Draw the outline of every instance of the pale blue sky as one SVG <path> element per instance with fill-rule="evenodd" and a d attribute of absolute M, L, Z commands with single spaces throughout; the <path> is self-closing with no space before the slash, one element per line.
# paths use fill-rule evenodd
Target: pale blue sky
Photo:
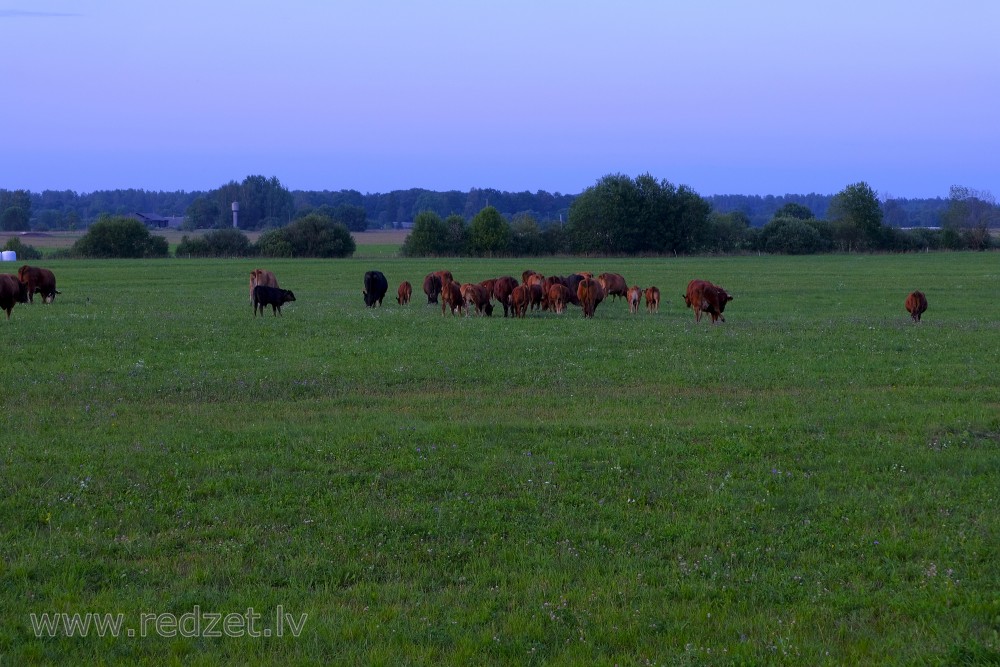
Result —
<path fill-rule="evenodd" d="M 466 191 L 471 187 L 578 193 L 608 173 L 649 174 L 708 194 L 833 193 L 863 179 L 884 196 L 946 198 L 953 183 L 1000 194 L 1000 3 L 995 0 L 596 1 L 252 0 L 0 0 L 0 188 L 89 192 L 97 189 L 208 190 L 252 174 L 277 177 L 288 189 L 384 191 L 414 187 Z"/>

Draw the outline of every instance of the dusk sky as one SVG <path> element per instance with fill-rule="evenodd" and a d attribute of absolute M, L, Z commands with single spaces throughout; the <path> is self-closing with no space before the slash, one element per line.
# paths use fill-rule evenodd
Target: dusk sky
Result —
<path fill-rule="evenodd" d="M 700 194 L 833 194 L 861 180 L 886 197 L 946 197 L 952 184 L 1000 194 L 1000 3 L 995 0 L 838 0 L 834 1 L 474 0 L 175 0 L 155 3 L 132 0 L 0 0 L 0 188 L 88 192 L 105 189 L 209 190 L 250 175 L 276 176 L 287 189 L 377 192 L 413 188 L 466 191 L 477 188 L 578 193 L 608 174 L 644 175 L 690 186 Z"/>

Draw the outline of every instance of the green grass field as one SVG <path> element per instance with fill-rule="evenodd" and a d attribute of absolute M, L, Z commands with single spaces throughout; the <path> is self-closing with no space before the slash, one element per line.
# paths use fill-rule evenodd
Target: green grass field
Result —
<path fill-rule="evenodd" d="M 5 344 L 0 459 L 0 664 L 136 664 L 976 664 L 1000 662 L 1000 261 L 997 253 L 653 259 L 404 260 L 379 249 L 366 259 L 322 261 L 50 261 L 62 293 L 53 305 L 19 305 L 0 327 Z M 506 274 L 620 271 L 632 284 L 660 286 L 664 300 L 659 315 L 630 315 L 623 301 L 601 303 L 593 320 L 535 312 L 525 319 L 443 317 L 419 292 L 423 275 L 447 267 L 462 283 Z M 724 325 L 696 324 L 679 295 L 692 277 L 714 280 L 735 295 Z M 261 263 L 298 296 L 279 317 L 253 318 L 248 300 L 247 273 Z M 38 617 L 55 614 L 121 614 L 119 637 L 37 631 Z M 362 275 L 372 267 L 386 272 L 391 292 L 379 310 L 362 307 Z M 912 289 L 924 290 L 931 306 L 919 326 L 902 309 Z M 395 304 L 395 286 L 406 278 L 416 287 L 410 307 Z M 300 631 L 276 636 L 279 609 Z M 229 628 L 206 629 L 212 614 L 231 615 Z"/>

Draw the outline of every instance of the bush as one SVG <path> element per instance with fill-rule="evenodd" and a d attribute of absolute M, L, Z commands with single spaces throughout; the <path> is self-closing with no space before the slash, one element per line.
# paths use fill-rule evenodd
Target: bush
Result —
<path fill-rule="evenodd" d="M 435 211 L 422 211 L 415 217 L 413 227 L 403 243 L 400 255 L 407 257 L 415 257 L 436 256 L 444 254 L 447 235 L 447 227 L 442 219 Z"/>
<path fill-rule="evenodd" d="M 190 239 L 185 234 L 176 251 L 176 256 L 203 257 L 247 257 L 256 254 L 256 250 L 246 235 L 238 229 L 231 228 L 210 231 L 203 236 Z"/>
<path fill-rule="evenodd" d="M 3 247 L 3 250 L 11 250 L 16 252 L 18 260 L 37 260 L 42 258 L 42 253 L 31 245 L 24 244 L 18 237 L 11 237 Z"/>
<path fill-rule="evenodd" d="M 779 218 L 771 221 L 764 228 L 762 234 L 763 248 L 766 252 L 771 253 L 799 255 L 804 254 L 812 254 L 818 252 L 822 246 L 822 238 L 815 227 L 797 218 Z"/>
<path fill-rule="evenodd" d="M 283 237 L 283 230 L 279 229 L 273 229 L 265 232 L 259 237 L 256 246 L 256 251 L 260 256 L 269 257 L 293 257 L 293 250 L 291 244 Z"/>
<path fill-rule="evenodd" d="M 257 242 L 257 252 L 263 256 L 306 257 L 330 258 L 337 257 L 348 257 L 353 254 L 356 248 L 355 242 L 346 226 L 334 222 L 326 216 L 311 214 L 283 228 L 272 230 L 263 234 Z"/>
<path fill-rule="evenodd" d="M 77 241 L 72 248 L 72 255 L 89 258 L 156 258 L 167 257 L 169 253 L 168 243 L 164 237 L 151 235 L 146 226 L 137 220 L 122 216 L 112 217 L 102 216 L 99 221 L 90 226 L 86 234 Z"/>

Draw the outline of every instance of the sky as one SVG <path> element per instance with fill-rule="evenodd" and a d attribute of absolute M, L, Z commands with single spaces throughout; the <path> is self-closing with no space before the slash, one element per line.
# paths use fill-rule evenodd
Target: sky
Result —
<path fill-rule="evenodd" d="M 644 175 L 691 187 L 701 195 L 832 194 L 863 180 L 884 197 L 947 197 L 952 184 L 1000 194 L 1000 51 L 997 40 L 1000 5 L 996 0 L 390 0 L 0 0 L 0 189 L 91 191 L 110 189 L 206 191 L 253 174 L 277 178 L 290 190 L 357 190 L 365 194 L 412 188 L 467 191 L 472 188 L 577 194 L 609 174 Z"/>

